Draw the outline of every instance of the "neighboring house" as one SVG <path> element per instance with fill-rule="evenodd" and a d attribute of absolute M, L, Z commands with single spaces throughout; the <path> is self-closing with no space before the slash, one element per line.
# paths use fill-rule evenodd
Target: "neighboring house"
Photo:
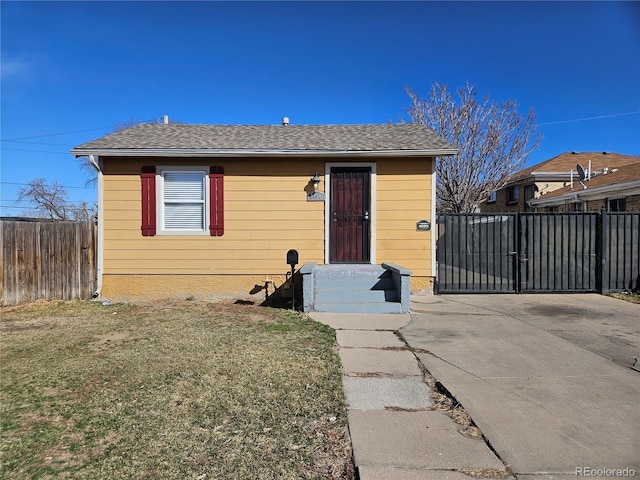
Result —
<path fill-rule="evenodd" d="M 378 264 L 390 261 L 412 270 L 411 290 L 431 289 L 435 273 L 435 239 L 431 231 L 416 228 L 419 220 L 435 222 L 435 157 L 457 152 L 433 132 L 417 124 L 352 125 L 288 125 L 284 118 L 281 126 L 238 126 L 171 124 L 141 124 L 75 147 L 71 154 L 90 157 L 99 169 L 99 288 L 102 296 L 117 299 L 198 295 L 213 296 L 247 295 L 261 285 L 282 285 L 289 270 L 286 259 L 288 249 L 296 249 L 300 256 L 298 267 L 305 262 Z"/>
<path fill-rule="evenodd" d="M 530 206 L 539 212 L 592 211 L 608 211 L 612 212 L 631 211 L 640 211 L 640 158 L 638 162 L 602 171 L 588 179 L 581 181 L 574 179 L 573 184 L 553 191 L 529 202 Z"/>
<path fill-rule="evenodd" d="M 627 165 L 640 163 L 640 157 L 606 152 L 596 153 L 585 153 L 567 152 L 546 161 L 525 169 L 513 175 L 508 181 L 503 188 L 495 192 L 490 199 L 480 205 L 480 212 L 511 212 L 534 211 L 532 201 L 544 197 L 551 192 L 569 185 L 573 179 L 574 186 L 580 180 L 577 166 L 580 165 L 587 172 L 591 172 L 592 177 L 597 176 L 605 172 Z"/>

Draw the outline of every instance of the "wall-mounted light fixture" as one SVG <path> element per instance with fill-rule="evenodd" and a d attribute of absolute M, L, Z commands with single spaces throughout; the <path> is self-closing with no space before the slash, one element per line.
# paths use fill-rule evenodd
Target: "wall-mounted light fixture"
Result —
<path fill-rule="evenodd" d="M 317 193 L 318 189 L 320 182 L 320 178 L 318 173 L 316 172 L 312 178 L 311 177 L 311 182 L 313 186 L 313 191 Z"/>
<path fill-rule="evenodd" d="M 324 201 L 326 195 L 322 192 L 319 192 L 318 190 L 321 180 L 320 175 L 316 172 L 311 178 L 310 182 L 312 186 L 312 190 L 307 192 L 307 201 Z"/>

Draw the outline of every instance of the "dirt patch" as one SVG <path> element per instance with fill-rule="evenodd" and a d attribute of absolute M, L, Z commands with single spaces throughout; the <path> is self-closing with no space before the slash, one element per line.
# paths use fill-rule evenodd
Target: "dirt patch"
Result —
<path fill-rule="evenodd" d="M 130 337 L 130 332 L 112 332 L 107 334 L 99 336 L 89 347 L 94 350 L 101 350 L 105 348 L 119 344 Z"/>

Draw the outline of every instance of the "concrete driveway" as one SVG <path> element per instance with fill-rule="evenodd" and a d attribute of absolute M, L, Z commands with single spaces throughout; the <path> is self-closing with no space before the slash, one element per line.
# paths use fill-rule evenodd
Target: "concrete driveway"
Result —
<path fill-rule="evenodd" d="M 576 475 L 604 478 L 620 477 L 620 473 L 633 471 L 640 477 L 640 372 L 633 369 L 634 357 L 640 357 L 640 306 L 596 294 L 562 295 L 457 295 L 412 297 L 412 322 L 400 331 L 430 372 L 466 409 L 501 458 L 508 464 L 519 479 L 575 479 Z"/>

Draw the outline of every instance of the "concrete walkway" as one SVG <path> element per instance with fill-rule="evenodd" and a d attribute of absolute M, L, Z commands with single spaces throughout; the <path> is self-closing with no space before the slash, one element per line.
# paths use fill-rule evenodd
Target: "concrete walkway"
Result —
<path fill-rule="evenodd" d="M 640 372 L 634 357 L 640 357 L 640 306 L 598 295 L 461 295 L 412 297 L 412 315 L 374 315 L 311 313 L 311 318 L 335 328 L 343 366 L 345 392 L 349 406 L 348 420 L 352 439 L 355 463 L 361 480 L 430 479 L 468 480 L 470 476 L 524 480 L 640 477 Z M 431 386 L 436 379 L 464 408 L 487 440 L 463 434 L 463 428 L 434 406 Z"/>
<path fill-rule="evenodd" d="M 593 478 L 621 478 L 635 470 L 636 478 L 640 477 L 640 372 L 633 369 L 634 357 L 640 357 L 640 306 L 599 295 L 455 295 L 412 298 L 412 321 L 399 330 L 430 373 L 449 390 L 466 409 L 502 460 L 506 462 L 517 479 L 574 479 L 581 476 Z"/>
<path fill-rule="evenodd" d="M 312 312 L 310 317 L 335 329 L 343 367 L 345 394 L 349 405 L 348 420 L 352 440 L 354 459 L 360 480 L 469 480 L 468 473 L 485 478 L 513 478 L 482 438 L 461 433 L 463 428 L 444 413 L 433 406 L 430 387 L 425 382 L 419 360 L 396 332 L 411 322 L 411 315 L 386 315 L 339 314 Z"/>

